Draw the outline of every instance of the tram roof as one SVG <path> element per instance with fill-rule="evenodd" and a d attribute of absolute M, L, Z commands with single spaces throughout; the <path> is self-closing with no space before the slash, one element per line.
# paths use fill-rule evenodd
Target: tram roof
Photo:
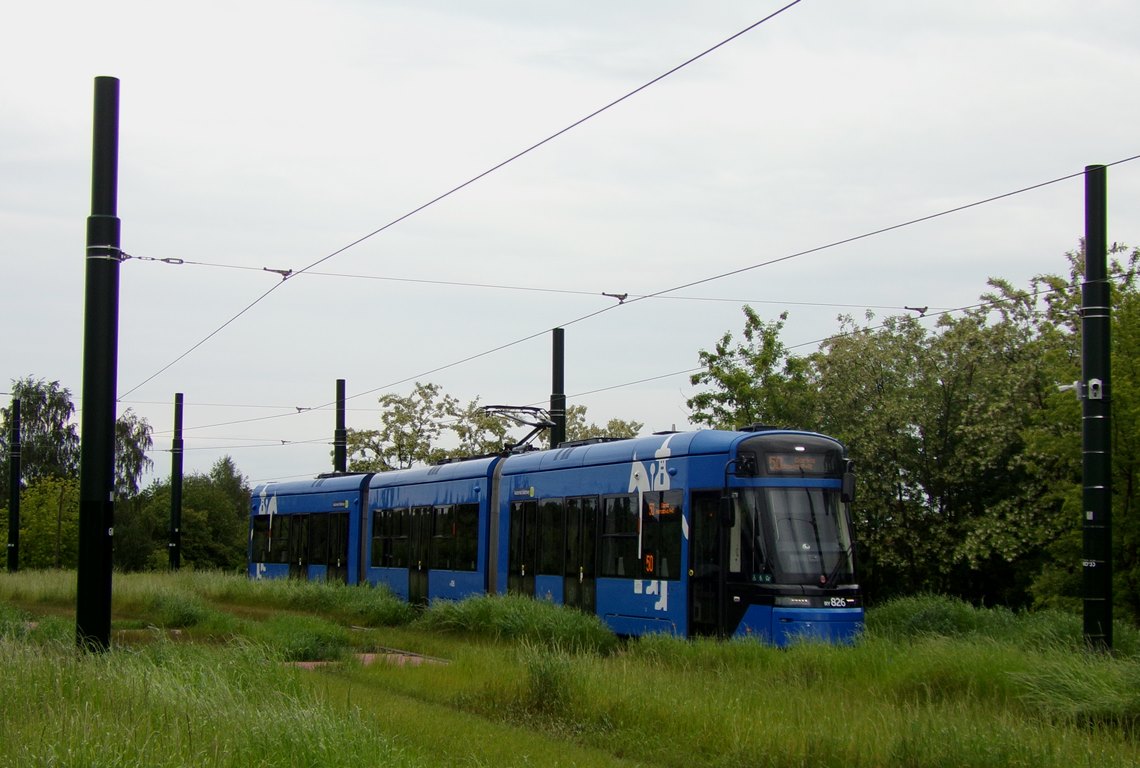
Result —
<path fill-rule="evenodd" d="M 648 436 L 602 442 L 571 445 L 551 450 L 512 455 L 506 459 L 503 470 L 504 475 L 558 468 L 589 466 L 701 455 L 730 454 L 741 441 L 763 435 L 808 435 L 823 437 L 814 433 L 792 430 L 738 431 L 710 430 L 700 430 L 688 432 L 662 433 Z"/>
<path fill-rule="evenodd" d="M 272 493 L 279 496 L 305 493 L 328 492 L 339 492 L 359 490 L 368 478 L 369 473 L 353 473 L 322 476 L 309 479 L 280 482 L 270 482 L 260 483 L 253 488 L 251 494 L 254 499 L 263 493 Z"/>
<path fill-rule="evenodd" d="M 505 459 L 493 456 L 386 472 L 327 475 L 305 480 L 260 483 L 252 489 L 253 498 L 269 491 L 278 496 L 307 493 L 357 491 L 365 484 L 371 488 L 454 480 L 474 479 L 488 476 L 497 461 L 504 461 L 503 474 L 508 475 L 558 468 L 580 467 L 702 455 L 730 454 L 741 441 L 763 435 L 806 435 L 825 437 L 816 433 L 795 430 L 729 431 L 709 430 L 664 433 L 625 439 L 578 443 L 557 448 L 509 455 Z"/>
<path fill-rule="evenodd" d="M 397 485 L 407 485 L 432 482 L 473 479 L 487 477 L 495 463 L 501 458 L 497 456 L 491 456 L 395 471 L 375 473 L 369 484 L 369 488 L 374 489 Z"/>

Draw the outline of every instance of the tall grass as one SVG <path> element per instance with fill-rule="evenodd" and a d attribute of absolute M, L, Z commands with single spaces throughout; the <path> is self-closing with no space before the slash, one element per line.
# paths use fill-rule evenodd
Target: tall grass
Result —
<path fill-rule="evenodd" d="M 215 601 L 232 604 L 320 613 L 350 623 L 365 626 L 396 626 L 408 623 L 416 617 L 416 610 L 384 587 L 356 587 L 338 583 L 290 580 L 253 580 L 216 573 L 201 573 L 188 576 L 190 588 L 203 596 Z"/>
<path fill-rule="evenodd" d="M 359 763 L 362 754 L 382 765 L 408 766 L 425 764 L 355 717 L 310 696 L 294 674 L 284 673 L 278 659 L 254 646 L 239 643 L 224 649 L 159 643 L 137 651 L 115 651 L 102 655 L 80 655 L 67 646 L 26 644 L 0 638 L 0 663 L 7 673 L 0 677 L 0 764 L 16 766 L 214 766 L 220 767 L 349 765 Z"/>
<path fill-rule="evenodd" d="M 486 649 L 482 665 L 466 653 L 462 670 L 376 673 L 403 692 L 586 744 L 620 758 L 661 765 L 858 766 L 1064 766 L 1088 764 L 1092 754 L 1098 767 L 1140 765 L 1140 746 L 1132 739 L 1140 696 L 1140 661 L 1085 652 L 1079 630 L 1067 617 L 1019 615 L 933 598 L 896 612 L 913 630 L 903 636 L 888 610 L 852 648 L 805 643 L 781 650 L 749 641 L 686 640 L 657 635 L 640 638 L 609 654 L 572 653 L 554 643 L 515 642 L 508 664 Z"/>
<path fill-rule="evenodd" d="M 145 614 L 160 626 L 169 627 L 197 626 L 212 618 L 206 602 L 222 607 L 244 606 L 254 610 L 284 610 L 316 613 L 363 626 L 395 626 L 408 623 L 417 615 L 415 609 L 383 587 L 352 587 L 336 583 L 285 580 L 251 580 L 242 576 L 220 572 L 183 570 L 176 572 L 115 574 L 113 578 L 113 609 L 118 615 Z M 71 571 L 23 571 L 16 574 L 0 574 L 0 599 L 17 604 L 74 607 L 76 596 L 75 573 Z"/>
<path fill-rule="evenodd" d="M 208 573 L 116 579 L 115 605 L 150 626 L 184 623 L 191 638 L 225 618 L 233 629 L 223 647 L 169 642 L 160 630 L 149 643 L 89 659 L 39 628 L 66 623 L 36 614 L 56 597 L 37 604 L 28 585 L 16 585 L 22 599 L 10 601 L 11 583 L 0 576 L 0 664 L 13 671 L 0 686 L 0 765 L 283 765 L 348 764 L 353 748 L 373 763 L 398 765 L 651 764 L 665 766 L 977 766 L 1131 766 L 1140 764 L 1140 665 L 1134 628 L 1117 626 L 1114 655 L 1085 650 L 1078 616 L 975 608 L 953 599 L 930 596 L 896 601 L 869 611 L 866 633 L 852 647 L 803 643 L 781 650 L 750 641 L 687 640 L 656 635 L 620 643 L 595 618 L 530 599 L 497 597 L 434 605 L 420 615 L 406 613 L 401 623 L 362 630 L 354 617 L 374 600 L 387 599 L 381 590 L 283 582 L 255 582 Z M 407 667 L 347 663 L 300 674 L 283 662 L 311 658 L 341 659 L 370 644 L 430 649 L 453 663 Z M 109 729 L 115 739 L 133 738 L 133 750 L 101 759 L 81 741 L 105 742 L 91 729 Z M 30 695 L 11 687 L 25 684 L 63 702 L 30 715 L 31 725 L 13 724 L 32 705 Z M 154 737 L 133 737 L 109 721 L 110 698 L 120 701 L 120 714 Z M 262 760 L 222 730 L 226 721 L 271 756 Z M 154 753 L 161 740 L 169 740 L 181 760 Z M 275 753 L 274 738 L 290 746 Z"/>
<path fill-rule="evenodd" d="M 0 599 L 17 604 L 32 604 L 49 607 L 65 606 L 74 609 L 76 594 L 76 575 L 74 571 L 54 570 L 25 570 L 15 573 L 0 573 Z"/>
<path fill-rule="evenodd" d="M 255 580 L 218 572 L 199 572 L 186 571 L 175 574 L 130 575 L 123 578 L 123 595 L 136 588 L 133 583 L 144 584 L 151 579 L 165 585 L 174 584 L 176 589 L 192 593 L 212 602 L 224 605 L 318 613 L 350 623 L 366 626 L 394 626 L 408 623 L 416 616 L 415 609 L 383 587 L 355 587 L 339 583 L 287 580 Z"/>
<path fill-rule="evenodd" d="M 417 622 L 417 626 L 429 631 L 450 633 L 462 636 L 480 636 L 500 640 L 535 643 L 578 652 L 609 652 L 617 648 L 617 637 L 596 617 L 539 600 L 516 596 L 477 596 L 458 602 L 436 601 Z"/>
<path fill-rule="evenodd" d="M 967 642 L 942 638 L 922 639 L 906 646 L 872 638 L 851 648 L 803 644 L 781 651 L 749 642 L 712 643 L 655 637 L 632 642 L 625 651 L 606 657 L 571 655 L 547 648 L 527 650 L 514 669 L 485 684 L 486 697 L 467 697 L 463 702 L 483 714 L 563 734 L 620 757 L 666 766 L 717 765 L 804 766 L 1066 766 L 1084 764 L 1091 753 L 1102 767 L 1136 765 L 1140 751 L 1126 732 L 1105 726 L 1105 717 L 1089 728 L 1030 695 L 1044 660 L 1062 665 L 1062 656 L 1037 656 L 989 641 Z M 1127 674 L 1111 684 L 1120 699 L 1131 696 Z M 1082 656 L 1100 668 L 1121 662 Z"/>
<path fill-rule="evenodd" d="M 343 659 L 351 650 L 352 644 L 348 630 L 340 625 L 317 617 L 282 614 L 270 618 L 263 622 L 251 623 L 247 629 L 249 637 L 267 646 L 271 647 L 287 661 L 323 661 Z"/>
<path fill-rule="evenodd" d="M 1089 654 L 1066 658 L 1050 658 L 1037 665 L 1031 671 L 1014 676 L 1021 689 L 1023 701 L 1060 723 L 1086 728 L 1119 729 L 1130 738 L 1140 737 L 1140 663 L 1133 660 L 1119 661 L 1099 659 Z"/>
<path fill-rule="evenodd" d="M 1083 624 L 1080 616 L 1053 610 L 1017 613 L 1003 607 L 978 608 L 956 598 L 937 595 L 922 595 L 893 600 L 868 612 L 866 626 L 868 635 L 904 642 L 924 637 L 983 638 L 1016 646 L 1029 650 L 1049 650 L 1061 648 L 1075 652 L 1084 650 Z M 1119 657 L 1140 657 L 1140 630 L 1124 622 L 1114 623 L 1113 642 L 1114 654 Z"/>

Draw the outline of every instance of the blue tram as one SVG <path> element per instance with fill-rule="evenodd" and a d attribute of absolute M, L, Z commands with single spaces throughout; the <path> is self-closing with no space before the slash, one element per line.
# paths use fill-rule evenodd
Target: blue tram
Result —
<path fill-rule="evenodd" d="M 591 440 L 538 450 L 382 473 L 326 476 L 310 481 L 265 484 L 255 487 L 251 501 L 250 576 L 257 578 L 302 578 L 385 585 L 414 604 L 486 593 L 527 595 L 595 613 L 618 634 L 672 633 L 687 636 L 750 636 L 781 646 L 803 636 L 842 643 L 853 639 L 863 625 L 849 506 L 855 490 L 852 466 L 841 443 L 816 433 L 758 428 L 739 431 L 705 430 L 617 440 Z"/>

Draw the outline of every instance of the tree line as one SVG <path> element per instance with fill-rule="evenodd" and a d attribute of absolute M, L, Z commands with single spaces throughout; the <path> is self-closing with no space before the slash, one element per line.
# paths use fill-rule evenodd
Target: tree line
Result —
<path fill-rule="evenodd" d="M 12 382 L 12 397 L 20 400 L 21 495 L 19 567 L 24 568 L 76 568 L 79 548 L 79 440 L 70 390 L 56 382 L 30 376 Z M 113 561 L 117 570 L 132 571 L 166 567 L 169 559 L 170 481 L 162 478 L 141 489 L 142 476 L 154 465 L 146 453 L 154 446 L 150 423 L 128 408 L 115 421 L 115 527 Z M 230 458 L 224 456 L 206 473 L 193 473 L 184 477 L 181 544 L 182 562 L 190 567 L 236 569 L 244 565 L 250 488 Z M 9 472 L 12 411 L 10 405 L 0 409 L 3 428 L 0 438 L 0 476 L 8 480 Z M 2 494 L 3 516 L 8 519 L 8 486 Z"/>
<path fill-rule="evenodd" d="M 78 559 L 79 499 L 79 436 L 74 420 L 75 410 L 70 391 L 59 383 L 29 376 L 12 382 L 12 395 L 21 401 L 21 437 L 20 568 L 75 568 Z M 409 395 L 388 394 L 379 398 L 381 413 L 377 429 L 348 430 L 349 471 L 386 471 L 458 457 L 500 452 L 509 442 L 510 423 L 481 409 L 478 398 L 463 406 L 434 383 L 417 383 Z M 168 567 L 171 486 L 169 478 L 159 478 L 140 489 L 141 478 L 154 464 L 146 454 L 153 446 L 151 424 L 127 408 L 116 421 L 114 566 L 121 571 L 153 570 Z M 245 565 L 251 487 L 229 456 L 224 456 L 205 473 L 190 473 L 183 479 L 180 546 L 181 562 L 186 567 L 237 570 Z M 641 423 L 614 419 L 601 426 L 587 422 L 585 406 L 570 406 L 566 417 L 569 440 L 601 435 L 628 437 L 640 432 Z M 8 478 L 11 406 L 1 408 L 0 477 Z M 5 490 L 0 508 L 7 520 L 8 495 Z"/>

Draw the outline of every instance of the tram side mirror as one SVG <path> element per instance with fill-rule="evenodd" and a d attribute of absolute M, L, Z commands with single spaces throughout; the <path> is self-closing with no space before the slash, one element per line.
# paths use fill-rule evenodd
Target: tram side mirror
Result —
<path fill-rule="evenodd" d="M 730 495 L 726 495 L 721 497 L 719 504 L 718 514 L 721 527 L 730 528 L 735 525 L 735 517 L 734 496 Z"/>
<path fill-rule="evenodd" d="M 849 471 L 844 473 L 842 477 L 841 494 L 841 500 L 846 503 L 852 503 L 855 499 L 855 474 Z"/>

